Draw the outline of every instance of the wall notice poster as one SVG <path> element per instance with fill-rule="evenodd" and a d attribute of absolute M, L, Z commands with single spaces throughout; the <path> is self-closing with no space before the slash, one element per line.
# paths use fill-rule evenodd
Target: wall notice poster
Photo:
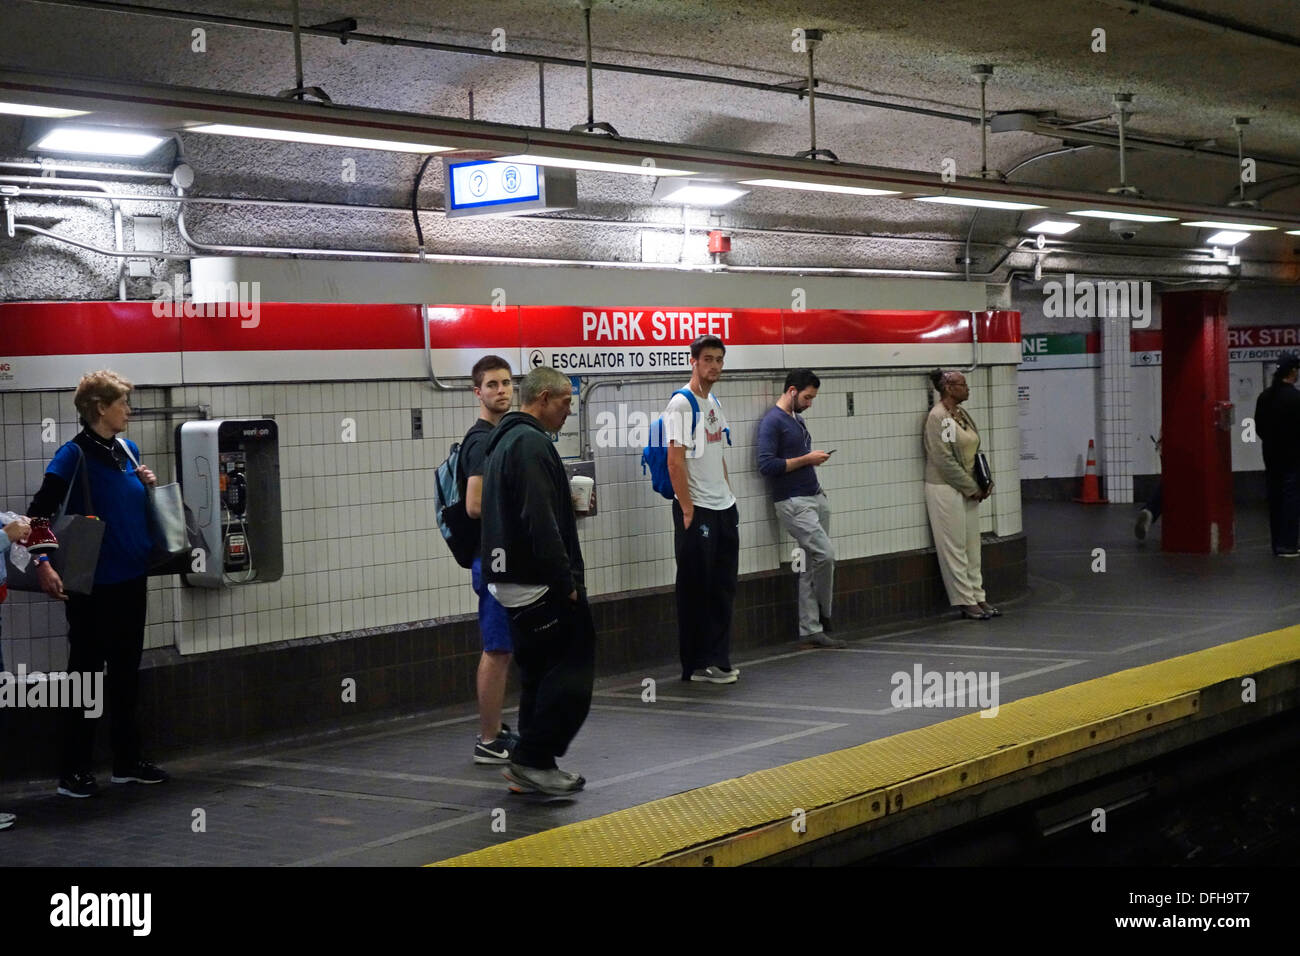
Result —
<path fill-rule="evenodd" d="M 580 459 L 582 455 L 581 438 L 579 430 L 579 413 L 581 378 L 577 376 L 570 376 L 573 396 L 569 415 L 559 432 L 551 435 L 561 459 L 568 461 Z"/>
<path fill-rule="evenodd" d="M 1017 385 L 1018 407 L 1018 422 L 1020 437 L 1020 462 L 1030 462 L 1039 460 L 1033 449 L 1039 447 L 1039 432 L 1041 428 L 1041 415 L 1037 414 L 1038 405 L 1033 398 L 1031 386 L 1025 385 Z"/>

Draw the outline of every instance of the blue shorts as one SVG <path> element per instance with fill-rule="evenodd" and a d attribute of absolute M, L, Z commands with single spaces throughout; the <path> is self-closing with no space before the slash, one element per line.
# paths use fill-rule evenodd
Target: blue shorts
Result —
<path fill-rule="evenodd" d="M 493 596 L 483 580 L 481 569 L 481 559 L 476 557 L 471 568 L 473 589 L 479 598 L 478 613 L 481 634 L 484 650 L 490 652 L 513 653 L 513 646 L 511 638 L 509 617 L 507 611 Z"/>

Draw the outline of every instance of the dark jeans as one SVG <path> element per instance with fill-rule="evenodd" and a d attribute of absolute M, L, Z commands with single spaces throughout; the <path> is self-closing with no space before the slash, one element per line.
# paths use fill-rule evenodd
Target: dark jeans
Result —
<path fill-rule="evenodd" d="M 1272 547 L 1274 553 L 1297 550 L 1300 533 L 1300 472 L 1293 468 L 1266 467 L 1266 480 Z"/>
<path fill-rule="evenodd" d="M 730 650 L 733 607 L 737 584 L 739 543 L 737 506 L 721 511 L 695 507 L 690 528 L 686 529 L 680 504 L 674 499 L 673 506 L 675 556 L 677 564 L 676 597 L 680 653 L 683 680 L 689 679 L 693 671 L 712 666 L 730 669 Z"/>
<path fill-rule="evenodd" d="M 95 586 L 90 595 L 70 595 L 66 605 L 69 647 L 68 672 L 93 673 L 103 670 L 107 663 L 106 688 L 110 714 L 114 768 L 129 768 L 140 759 L 139 738 L 135 718 L 147 606 L 147 577 L 141 577 L 121 583 Z M 61 772 L 64 777 L 91 769 L 96 721 L 85 717 L 81 709 L 68 708 L 62 716 L 62 745 Z"/>
<path fill-rule="evenodd" d="M 1161 480 L 1157 485 L 1155 491 L 1149 501 L 1144 505 L 1144 509 L 1150 512 L 1152 516 L 1152 523 L 1160 519 L 1162 511 L 1163 483 Z"/>
<path fill-rule="evenodd" d="M 519 743 L 514 752 L 514 762 L 530 768 L 549 769 L 556 767 L 556 758 L 564 755 L 589 713 L 594 679 L 595 628 L 585 593 L 580 591 L 578 601 L 570 601 L 567 595 L 548 595 L 531 605 L 506 609 L 510 616 L 510 628 L 514 646 L 514 658 L 520 671 Z"/>

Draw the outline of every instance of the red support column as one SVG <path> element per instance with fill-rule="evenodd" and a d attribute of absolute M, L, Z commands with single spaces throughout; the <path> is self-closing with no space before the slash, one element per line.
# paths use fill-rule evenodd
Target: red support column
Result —
<path fill-rule="evenodd" d="M 1190 291 L 1162 293 L 1162 360 L 1163 486 L 1162 549 L 1169 552 L 1196 553 L 1227 553 L 1234 547 L 1234 521 L 1231 460 L 1232 411 L 1229 402 L 1226 291 Z"/>

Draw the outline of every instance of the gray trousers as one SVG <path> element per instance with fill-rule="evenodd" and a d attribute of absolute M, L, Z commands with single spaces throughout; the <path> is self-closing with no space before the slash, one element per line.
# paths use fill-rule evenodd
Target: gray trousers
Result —
<path fill-rule="evenodd" d="M 814 496 L 796 496 L 775 503 L 776 513 L 783 527 L 795 540 L 803 552 L 803 570 L 799 573 L 798 594 L 799 635 L 803 637 L 822 632 L 821 617 L 831 618 L 835 553 L 830 537 L 830 524 L 831 512 L 826 494 L 822 492 Z"/>

